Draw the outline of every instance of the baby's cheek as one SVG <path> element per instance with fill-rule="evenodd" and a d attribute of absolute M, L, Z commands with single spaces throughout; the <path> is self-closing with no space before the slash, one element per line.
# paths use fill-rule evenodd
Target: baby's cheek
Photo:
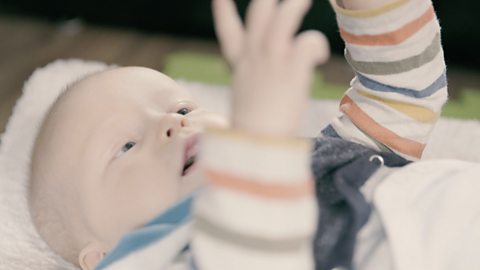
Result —
<path fill-rule="evenodd" d="M 118 196 L 111 201 L 117 201 L 118 205 L 110 211 L 117 212 L 117 223 L 115 226 L 122 229 L 122 233 L 125 233 L 133 229 L 141 226 L 147 223 L 160 213 L 169 208 L 177 198 L 176 192 L 170 188 L 165 188 L 155 185 L 145 184 L 140 181 L 139 180 L 138 187 L 129 189 L 123 196 Z"/>
<path fill-rule="evenodd" d="M 179 188 L 176 177 L 168 174 L 163 174 L 160 172 L 151 172 L 153 173 L 141 176 L 135 184 L 137 187 L 131 187 L 132 193 L 135 192 L 135 194 L 130 194 L 131 199 L 137 202 L 135 208 L 139 208 L 131 210 L 136 211 L 147 212 L 154 216 L 168 208 L 175 202 L 178 197 L 179 192 Z"/>
<path fill-rule="evenodd" d="M 104 193 L 102 212 L 109 218 L 103 219 L 97 219 L 102 222 L 102 227 L 104 232 L 108 233 L 109 231 L 114 234 L 114 238 L 142 225 L 148 222 L 157 215 L 170 207 L 177 198 L 179 192 L 177 186 L 170 184 L 173 182 L 162 178 L 158 173 L 146 170 L 138 170 L 135 172 L 126 173 L 117 175 L 115 184 L 110 186 L 109 190 Z"/>
<path fill-rule="evenodd" d="M 189 174 L 181 178 L 180 181 L 181 190 L 180 192 L 181 198 L 183 198 L 200 189 L 205 185 L 206 181 L 206 179 L 201 172 L 201 171 L 197 164 L 195 169 Z"/>

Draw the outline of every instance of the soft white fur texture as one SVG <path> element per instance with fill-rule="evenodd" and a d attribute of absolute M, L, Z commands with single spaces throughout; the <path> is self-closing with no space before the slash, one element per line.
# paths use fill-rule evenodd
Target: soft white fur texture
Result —
<path fill-rule="evenodd" d="M 57 61 L 43 68 L 36 70 L 24 86 L 22 97 L 18 100 L 6 128 L 6 132 L 1 136 L 0 155 L 0 216 L 2 221 L 0 225 L 0 269 L 16 270 L 25 269 L 76 269 L 52 253 L 46 245 L 39 237 L 34 228 L 29 216 L 26 197 L 27 180 L 29 172 L 29 165 L 32 147 L 38 128 L 41 123 L 46 112 L 56 98 L 65 86 L 86 74 L 104 69 L 108 66 L 102 63 L 86 62 L 75 60 L 69 61 Z"/>
<path fill-rule="evenodd" d="M 60 60 L 37 70 L 24 85 L 23 94 L 15 106 L 13 114 L 9 121 L 5 133 L 1 136 L 0 154 L 0 270 L 12 270 L 35 269 L 47 270 L 60 269 L 76 269 L 51 252 L 35 231 L 29 217 L 26 200 L 26 188 L 31 149 L 39 126 L 47 110 L 65 86 L 86 74 L 108 68 L 107 64 L 77 60 Z M 480 161 L 480 121 L 466 121 L 451 119 L 441 119 L 432 134 L 432 140 L 426 150 L 425 158 L 454 158 L 473 161 Z M 298 133 L 303 136 L 313 136 L 338 113 L 336 101 L 312 101 L 308 108 L 302 128 Z M 198 99 L 200 104 L 211 110 L 228 115 L 228 107 L 229 92 L 224 87 L 212 86 L 196 83 L 181 82 Z"/>

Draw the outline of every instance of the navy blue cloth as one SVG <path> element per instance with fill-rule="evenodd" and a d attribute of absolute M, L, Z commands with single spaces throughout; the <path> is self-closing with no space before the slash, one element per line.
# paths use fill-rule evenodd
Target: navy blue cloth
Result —
<path fill-rule="evenodd" d="M 327 128 L 325 133 L 326 137 L 319 137 L 315 139 L 314 150 L 312 156 L 312 169 L 316 183 L 316 194 L 319 207 L 319 220 L 316 234 L 314 240 L 314 250 L 316 269 L 321 270 L 331 269 L 337 267 L 342 267 L 346 269 L 352 269 L 352 263 L 356 240 L 356 235 L 367 222 L 371 212 L 371 206 L 365 199 L 360 189 L 373 174 L 383 165 L 390 167 L 401 167 L 411 162 L 394 153 L 384 153 L 373 150 L 365 146 L 342 139 L 332 133 L 332 129 Z"/>

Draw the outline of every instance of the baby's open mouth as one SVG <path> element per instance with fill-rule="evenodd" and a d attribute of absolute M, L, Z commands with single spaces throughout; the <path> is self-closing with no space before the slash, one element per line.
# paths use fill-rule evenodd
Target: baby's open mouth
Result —
<path fill-rule="evenodd" d="M 191 156 L 193 157 L 188 158 L 184 165 L 182 173 L 182 176 L 185 176 L 189 171 L 189 170 L 194 164 L 196 160 L 196 156 Z"/>
<path fill-rule="evenodd" d="M 184 164 L 182 172 L 182 176 L 184 176 L 188 174 L 193 169 L 196 162 L 197 151 L 198 137 L 197 135 L 193 135 L 186 140 L 185 144 L 184 161 L 183 159 Z"/>

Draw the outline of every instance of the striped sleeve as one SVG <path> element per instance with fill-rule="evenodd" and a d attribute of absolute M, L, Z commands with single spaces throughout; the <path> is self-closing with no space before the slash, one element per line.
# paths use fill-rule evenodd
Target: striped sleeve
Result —
<path fill-rule="evenodd" d="M 417 159 L 421 157 L 431 130 L 438 119 L 443 105 L 447 99 L 447 89 L 446 70 L 441 43 L 440 28 L 432 4 L 430 0 L 394 0 L 383 6 L 370 10 L 347 10 L 336 4 L 335 0 L 330 0 L 336 13 L 341 36 L 346 45 L 345 56 L 356 75 L 339 105 L 343 115 L 333 121 L 328 128 L 330 132 L 334 131 L 338 136 L 370 146 L 378 150 L 391 150 L 409 159 Z"/>
<path fill-rule="evenodd" d="M 196 201 L 194 211 L 194 231 L 192 239 L 193 260 L 197 268 L 202 270 L 289 269 L 313 269 L 312 241 L 317 219 L 317 211 L 313 189 L 313 183 L 309 167 L 311 146 L 309 141 L 260 137 L 231 130 L 209 130 L 203 140 L 200 160 L 202 171 L 208 182 L 207 188 Z"/>

